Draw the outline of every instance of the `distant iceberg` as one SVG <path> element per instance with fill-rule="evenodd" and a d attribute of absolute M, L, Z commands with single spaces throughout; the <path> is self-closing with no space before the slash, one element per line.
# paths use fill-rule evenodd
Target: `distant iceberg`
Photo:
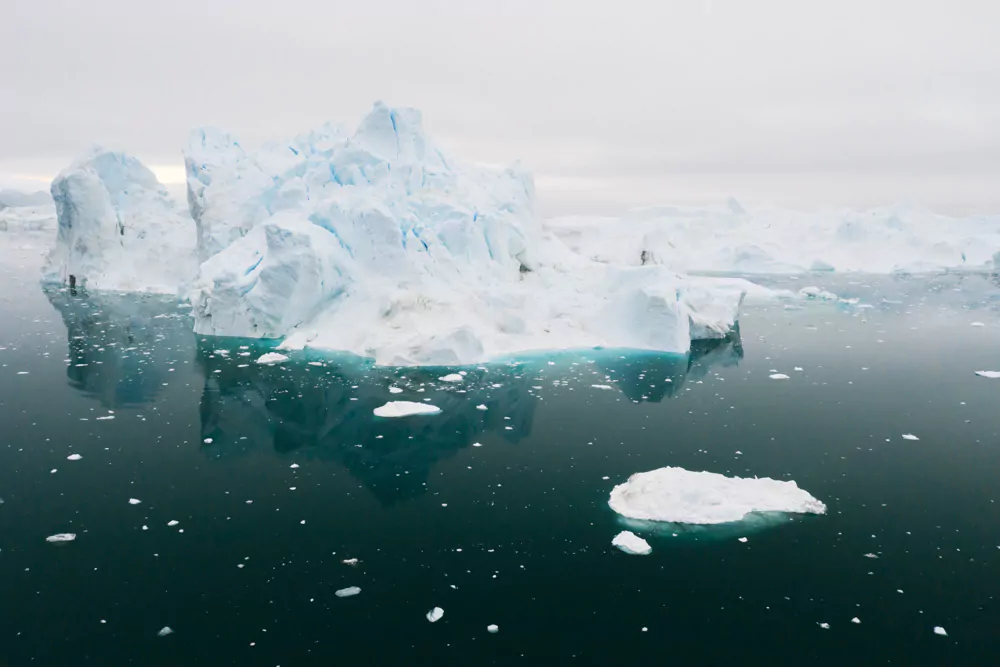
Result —
<path fill-rule="evenodd" d="M 649 207 L 635 209 L 620 217 L 566 216 L 547 220 L 544 227 L 581 256 L 602 263 L 620 265 L 661 265 L 680 272 L 743 274 L 797 274 L 813 272 L 922 273 L 956 269 L 985 271 L 1000 268 L 1000 216 L 982 215 L 958 218 L 937 214 L 918 206 L 903 204 L 862 211 L 832 210 L 805 213 L 791 210 L 746 208 L 731 200 L 726 206 L 678 207 Z"/>
<path fill-rule="evenodd" d="M 647 472 L 633 474 L 625 483 L 615 486 L 610 495 L 609 505 L 615 512 L 628 519 L 688 524 L 720 524 L 740 521 L 754 513 L 802 513 L 825 514 L 826 505 L 797 486 L 794 481 L 781 481 L 768 478 L 748 478 L 728 477 L 716 473 L 691 471 L 677 467 L 666 467 Z"/>

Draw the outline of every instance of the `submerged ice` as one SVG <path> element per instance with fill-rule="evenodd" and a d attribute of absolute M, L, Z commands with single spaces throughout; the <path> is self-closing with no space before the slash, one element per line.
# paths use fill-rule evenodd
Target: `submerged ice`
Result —
<path fill-rule="evenodd" d="M 609 506 L 620 515 L 629 519 L 688 524 L 719 524 L 740 521 L 754 513 L 802 513 L 825 514 L 826 505 L 796 485 L 795 481 L 781 481 L 768 478 L 737 478 L 709 472 L 696 472 L 677 467 L 666 467 L 647 472 L 633 474 L 625 483 L 615 486 L 610 495 Z"/>

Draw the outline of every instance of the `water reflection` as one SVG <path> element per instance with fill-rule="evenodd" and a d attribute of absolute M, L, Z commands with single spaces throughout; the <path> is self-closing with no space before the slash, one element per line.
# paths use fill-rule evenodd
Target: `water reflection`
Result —
<path fill-rule="evenodd" d="M 573 390 L 571 406 L 615 396 L 592 388 L 591 384 L 606 384 L 632 401 L 657 401 L 674 396 L 689 380 L 702 378 L 713 365 L 733 365 L 743 357 L 738 331 L 726 339 L 697 343 L 689 355 L 621 354 L 609 352 L 572 353 L 465 369 L 461 383 L 441 381 L 449 369 L 377 368 L 358 358 L 309 352 L 295 353 L 287 363 L 263 366 L 254 362 L 267 346 L 258 341 L 194 336 L 185 309 L 173 299 L 110 294 L 73 294 L 63 288 L 45 291 L 66 325 L 69 354 L 67 373 L 71 385 L 108 408 L 139 406 L 155 401 L 168 384 L 202 386 L 198 404 L 201 451 L 213 459 L 223 460 L 255 453 L 275 454 L 289 462 L 311 459 L 340 463 L 385 506 L 423 494 L 430 471 L 436 463 L 475 443 L 490 439 L 515 444 L 530 435 L 538 403 L 554 393 Z M 426 400 L 442 409 L 442 414 L 424 418 L 378 419 L 373 409 L 391 400 Z"/>
<path fill-rule="evenodd" d="M 179 360 L 190 356 L 194 341 L 189 318 L 180 310 L 176 299 L 109 294 L 103 294 L 98 297 L 74 290 L 62 289 L 44 289 L 46 296 L 60 314 L 67 331 L 68 358 L 67 377 L 71 386 L 96 399 L 108 409 L 151 403 L 161 391 Z"/>

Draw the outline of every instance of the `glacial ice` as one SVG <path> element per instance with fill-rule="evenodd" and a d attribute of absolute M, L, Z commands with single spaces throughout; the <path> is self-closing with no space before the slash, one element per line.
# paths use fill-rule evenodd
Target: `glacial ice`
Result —
<path fill-rule="evenodd" d="M 995 218 L 947 219 L 913 207 L 808 215 L 777 211 L 749 211 L 734 201 L 719 209 L 652 208 L 634 211 L 618 221 L 563 217 L 543 224 L 536 213 L 533 178 L 520 165 L 501 168 L 464 164 L 437 149 L 423 131 L 420 112 L 377 104 L 353 133 L 332 125 L 250 150 L 226 132 L 209 128 L 193 130 L 184 151 L 188 208 L 186 212 L 136 159 L 97 148 L 62 172 L 52 184 L 59 230 L 44 279 L 67 284 L 71 276 L 88 289 L 176 293 L 191 302 L 197 334 L 280 340 L 279 351 L 315 348 L 346 351 L 385 365 L 463 366 L 539 350 L 614 348 L 686 353 L 693 340 L 722 339 L 734 327 L 744 298 L 772 298 L 775 292 L 742 279 L 684 275 L 680 272 L 918 271 L 944 267 L 987 268 L 1000 262 L 1000 229 Z M 835 294 L 804 287 L 800 297 L 836 300 Z"/>
<path fill-rule="evenodd" d="M 416 415 L 432 415 L 440 413 L 441 409 L 433 405 L 422 403 L 403 401 L 391 401 L 373 410 L 375 416 L 386 418 L 397 418 Z"/>
<path fill-rule="evenodd" d="M 45 282 L 72 283 L 92 289 L 132 292 L 176 293 L 180 285 L 193 278 L 197 270 L 194 232 L 187 212 L 177 205 L 150 170 L 133 157 L 97 148 L 72 164 L 55 178 L 51 186 L 58 222 L 57 240 L 42 271 Z"/>
<path fill-rule="evenodd" d="M 975 371 L 975 375 L 986 378 L 991 379 L 1000 379 L 1000 371 L 993 371 L 982 370 L 978 371 Z"/>
<path fill-rule="evenodd" d="M 659 264 L 681 272 L 705 272 L 759 274 L 824 272 L 921 273 L 952 269 L 1000 269 L 1000 216 L 979 215 L 962 218 L 947 217 L 908 203 L 862 211 L 830 210 L 809 213 L 776 209 L 748 209 L 731 201 L 729 205 L 709 207 L 658 206 L 633 209 L 621 217 L 568 216 L 546 220 L 545 228 L 563 240 L 577 254 L 606 264 Z"/>
<path fill-rule="evenodd" d="M 632 555 L 648 555 L 653 551 L 647 541 L 631 532 L 626 530 L 621 532 L 612 540 L 612 544 L 625 553 Z"/>
<path fill-rule="evenodd" d="M 615 486 L 610 495 L 609 505 L 615 512 L 629 519 L 688 524 L 717 524 L 741 521 L 750 514 L 768 512 L 825 514 L 826 505 L 797 486 L 794 481 L 781 481 L 768 478 L 737 478 L 709 472 L 696 472 L 677 467 L 666 467 L 651 471 L 633 474 L 625 483 Z"/>
<path fill-rule="evenodd" d="M 76 533 L 59 533 L 46 537 L 46 541 L 50 543 L 58 543 L 74 541 L 76 538 Z"/>

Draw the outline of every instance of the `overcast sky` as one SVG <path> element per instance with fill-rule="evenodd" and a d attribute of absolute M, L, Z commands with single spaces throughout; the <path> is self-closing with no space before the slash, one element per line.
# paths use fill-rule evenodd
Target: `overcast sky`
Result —
<path fill-rule="evenodd" d="M 909 199 L 950 211 L 1000 211 L 1000 0 L 688 0 L 684 1 L 574 0 L 354 0 L 169 0 L 7 0 L 0 15 L 0 186 L 47 178 L 91 144 L 99 143 L 135 153 L 167 180 L 182 180 L 180 151 L 190 127 L 206 124 L 223 126 L 248 143 L 287 136 L 329 120 L 354 126 L 375 100 L 422 109 L 427 129 L 438 143 L 465 159 L 488 162 L 524 161 L 535 173 L 544 213 L 614 212 L 632 205 L 720 200 L 731 194 L 752 204 L 771 203 L 809 208 L 831 205 L 867 206 Z"/>

